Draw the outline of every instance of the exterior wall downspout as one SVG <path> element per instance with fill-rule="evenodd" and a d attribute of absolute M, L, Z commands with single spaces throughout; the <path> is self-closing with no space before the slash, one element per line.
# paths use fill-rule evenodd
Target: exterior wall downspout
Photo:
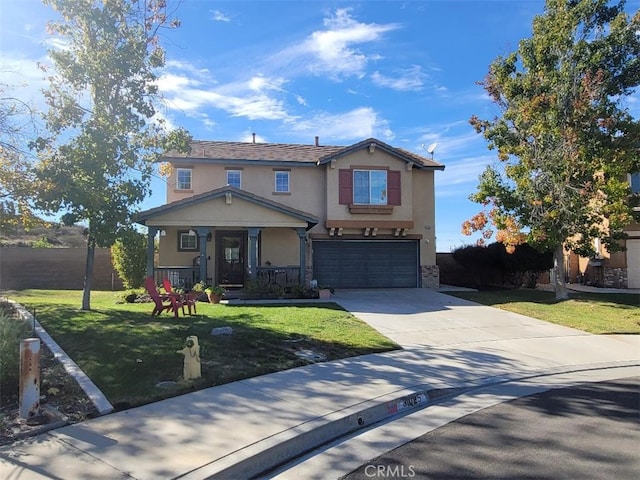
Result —
<path fill-rule="evenodd" d="M 153 226 L 148 226 L 147 239 L 146 264 L 146 271 L 147 277 L 154 277 L 154 257 L 155 237 L 159 229 Z"/>
<path fill-rule="evenodd" d="M 304 285 L 305 281 L 306 263 L 306 229 L 300 227 L 295 229 L 299 239 L 299 281 L 300 285 Z"/>

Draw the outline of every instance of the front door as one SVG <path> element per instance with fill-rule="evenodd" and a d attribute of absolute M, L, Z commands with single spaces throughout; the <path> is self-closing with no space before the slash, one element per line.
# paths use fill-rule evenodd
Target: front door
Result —
<path fill-rule="evenodd" d="M 217 279 L 217 284 L 227 287 L 231 287 L 235 286 L 239 287 L 243 286 L 245 278 L 245 265 L 247 237 L 246 232 L 239 231 L 235 232 L 217 232 L 216 239 Z"/>

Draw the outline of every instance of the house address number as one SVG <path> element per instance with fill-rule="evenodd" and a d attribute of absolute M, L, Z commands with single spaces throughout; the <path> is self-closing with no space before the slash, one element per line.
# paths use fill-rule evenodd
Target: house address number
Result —
<path fill-rule="evenodd" d="M 388 413 L 393 414 L 399 412 L 408 408 L 414 408 L 420 405 L 426 404 L 428 401 L 428 397 L 426 393 L 421 392 L 419 393 L 412 394 L 394 402 L 389 402 L 387 405 Z"/>

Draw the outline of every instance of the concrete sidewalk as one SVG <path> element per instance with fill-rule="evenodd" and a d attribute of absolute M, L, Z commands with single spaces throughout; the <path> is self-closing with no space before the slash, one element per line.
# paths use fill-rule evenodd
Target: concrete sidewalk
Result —
<path fill-rule="evenodd" d="M 371 355 L 318 364 L 215 387 L 62 428 L 0 449 L 0 475 L 3 479 L 80 478 L 86 479 L 249 478 L 325 441 L 395 416 L 399 408 L 418 408 L 438 393 L 555 373 L 640 365 L 640 336 L 597 336 L 472 303 L 433 291 L 417 289 L 397 289 L 390 295 L 380 295 L 380 291 L 338 291 L 334 300 L 405 348 L 401 351 Z"/>

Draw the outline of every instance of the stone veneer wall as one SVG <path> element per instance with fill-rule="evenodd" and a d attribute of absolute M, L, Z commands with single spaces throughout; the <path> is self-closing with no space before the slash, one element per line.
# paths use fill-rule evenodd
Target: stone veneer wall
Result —
<path fill-rule="evenodd" d="M 439 265 L 421 265 L 421 270 L 422 288 L 439 288 L 440 286 Z"/>
<path fill-rule="evenodd" d="M 627 268 L 608 268 L 604 267 L 603 270 L 603 287 L 612 288 L 628 288 L 627 272 Z"/>

